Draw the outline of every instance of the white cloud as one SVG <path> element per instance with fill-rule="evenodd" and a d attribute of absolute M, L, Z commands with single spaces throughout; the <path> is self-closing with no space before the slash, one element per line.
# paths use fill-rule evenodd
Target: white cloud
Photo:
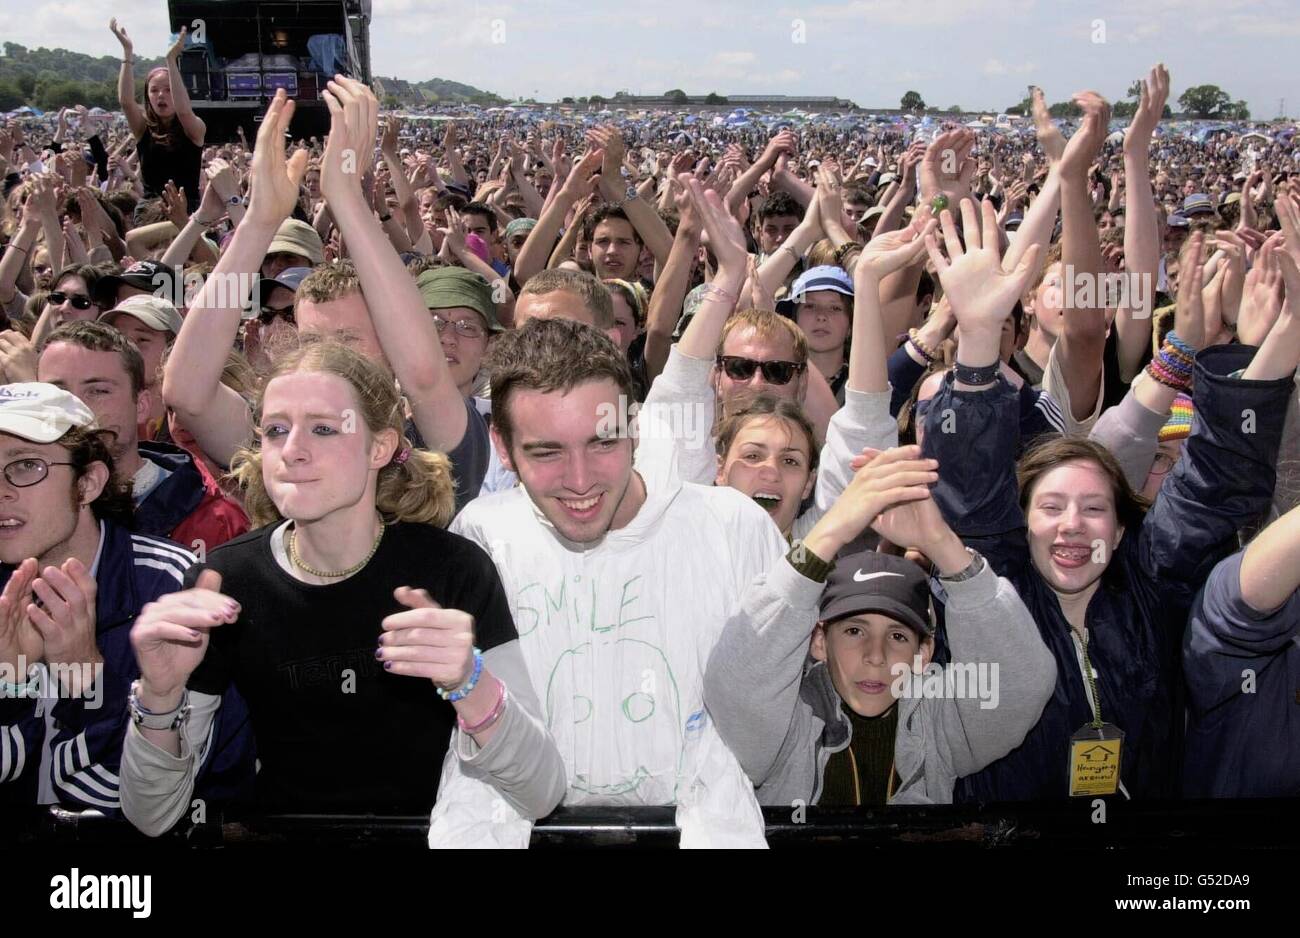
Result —
<path fill-rule="evenodd" d="M 1016 74 L 1028 74 L 1037 70 L 1037 63 L 1006 64 L 995 58 L 989 58 L 983 66 L 983 73 L 990 76 L 996 76 Z"/>
<path fill-rule="evenodd" d="M 755 53 L 744 51 L 717 52 L 713 57 L 713 63 L 721 67 L 752 65 L 756 63 L 758 58 Z"/>

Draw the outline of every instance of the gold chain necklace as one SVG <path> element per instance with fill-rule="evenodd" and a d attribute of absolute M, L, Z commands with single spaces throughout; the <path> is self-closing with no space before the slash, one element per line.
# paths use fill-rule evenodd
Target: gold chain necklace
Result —
<path fill-rule="evenodd" d="M 339 579 L 352 575 L 364 568 L 374 556 L 383 538 L 385 527 L 381 520 L 379 532 L 369 552 L 360 562 L 351 567 L 339 572 L 333 572 L 318 570 L 306 564 L 299 556 L 296 549 L 296 524 L 289 534 L 288 545 L 288 554 L 293 565 L 304 572 L 317 577 L 327 579 Z"/>

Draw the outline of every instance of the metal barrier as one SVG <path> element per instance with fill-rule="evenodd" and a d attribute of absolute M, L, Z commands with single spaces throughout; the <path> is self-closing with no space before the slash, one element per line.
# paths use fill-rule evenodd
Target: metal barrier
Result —
<path fill-rule="evenodd" d="M 1112 847 L 1131 849 L 1295 848 L 1300 842 L 1300 799 L 1256 799 L 1248 800 L 1134 804 L 1109 800 L 1101 817 L 1093 801 L 983 806 L 956 805 L 850 810 L 807 808 L 764 808 L 770 846 L 788 848 L 851 844 L 866 847 L 939 847 L 963 849 L 1055 849 Z M 7 829 L 23 843 L 104 845 L 153 843 L 196 849 L 251 849 L 281 845 L 306 845 L 426 849 L 428 816 L 317 815 L 215 816 L 202 825 L 185 822 L 164 838 L 151 842 L 124 821 L 110 819 L 95 811 L 79 812 L 56 808 L 32 809 Z M 678 837 L 673 807 L 625 808 L 564 807 L 534 825 L 533 847 L 676 847 Z"/>

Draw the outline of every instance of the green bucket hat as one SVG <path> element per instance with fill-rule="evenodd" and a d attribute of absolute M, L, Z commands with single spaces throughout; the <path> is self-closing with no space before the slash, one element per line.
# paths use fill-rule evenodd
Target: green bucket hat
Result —
<path fill-rule="evenodd" d="M 497 317 L 491 286 L 481 275 L 459 267 L 442 267 L 425 270 L 418 277 L 416 282 L 426 306 L 430 310 L 460 307 L 471 308 L 481 314 L 490 332 L 500 332 L 506 330 Z"/>

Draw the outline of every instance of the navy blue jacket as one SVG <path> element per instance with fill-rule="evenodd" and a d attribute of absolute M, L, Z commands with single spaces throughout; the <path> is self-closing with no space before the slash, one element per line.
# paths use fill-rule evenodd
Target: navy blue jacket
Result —
<path fill-rule="evenodd" d="M 1120 764 L 1122 784 L 1131 798 L 1176 798 L 1181 787 L 1184 710 L 1180 662 L 1182 638 L 1192 600 L 1214 564 L 1237 547 L 1236 530 L 1265 512 L 1271 497 L 1284 415 L 1294 380 L 1248 381 L 1226 377 L 1249 364 L 1255 348 L 1225 345 L 1202 352 L 1196 359 L 1194 427 L 1181 458 L 1140 527 L 1126 531 L 1087 609 L 1090 660 L 1096 673 L 1102 718 L 1126 732 Z M 929 411 L 923 451 L 941 463 L 935 498 L 952 528 L 1015 585 L 1057 661 L 1058 684 L 1040 719 L 1018 748 L 973 776 L 958 780 L 955 801 L 1053 800 L 1068 797 L 1067 759 L 1069 737 L 1093 719 L 1074 642 L 1056 595 L 1031 562 L 1015 473 L 1020 427 L 1017 393 L 1001 378 L 996 388 L 979 392 L 956 392 L 949 374 Z M 939 422 L 950 407 L 955 415 L 946 434 Z M 1254 432 L 1242 432 L 1248 418 Z"/>
<path fill-rule="evenodd" d="M 1196 600 L 1184 644 L 1184 667 L 1189 703 L 1185 791 L 1188 797 L 1269 797 L 1300 796 L 1300 592 L 1294 593 L 1277 611 L 1257 612 L 1242 599 L 1240 583 L 1241 552 L 1218 564 Z"/>
<path fill-rule="evenodd" d="M 101 522 L 102 547 L 96 572 L 96 641 L 104 663 L 98 708 L 92 699 L 60 698 L 51 708 L 55 729 L 50 770 L 54 792 L 64 806 L 95 809 L 119 817 L 118 775 L 123 743 L 128 724 L 127 699 L 131 683 L 140 675 L 130 640 L 130 630 L 144 605 L 181 588 L 185 570 L 194 563 L 194 556 L 171 541 L 132 532 L 111 522 Z M 0 804 L 36 804 L 39 768 L 46 732 L 44 702 L 31 698 L 0 697 Z M 225 802 L 249 792 L 256 762 L 246 704 L 233 691 L 226 694 L 213 732 L 214 748 L 196 787 L 196 796 Z M 0 564 L 0 590 L 12 574 L 13 566 Z"/>

